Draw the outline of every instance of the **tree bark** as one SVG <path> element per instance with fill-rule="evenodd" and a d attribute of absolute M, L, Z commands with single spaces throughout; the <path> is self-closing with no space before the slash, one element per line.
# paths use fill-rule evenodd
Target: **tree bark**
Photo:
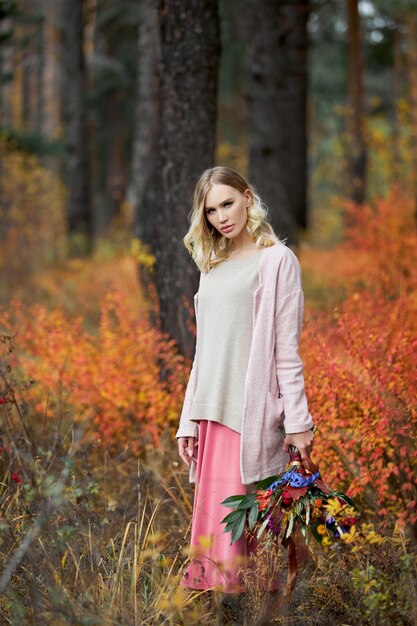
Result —
<path fill-rule="evenodd" d="M 307 175 L 307 155 L 308 147 L 307 118 L 308 44 L 307 25 L 310 7 L 309 0 L 295 1 L 283 6 L 283 11 L 287 34 L 287 57 L 288 61 L 287 70 L 286 109 L 287 113 L 286 136 L 286 152 L 288 156 L 288 173 L 286 179 L 291 212 L 295 217 L 297 227 L 305 230 L 308 226 Z"/>
<path fill-rule="evenodd" d="M 414 200 L 415 207 L 414 211 L 417 221 L 417 16 L 414 12 L 410 11 L 406 15 L 407 39 L 407 47 L 408 51 L 407 58 L 408 88 L 408 93 L 410 112 L 410 141 L 411 155 L 409 191 Z"/>
<path fill-rule="evenodd" d="M 160 300 L 161 321 L 163 329 L 176 339 L 182 353 L 190 356 L 194 349 L 194 340 L 190 331 L 190 322 L 192 318 L 192 297 L 197 289 L 198 273 L 182 241 L 187 229 L 186 217 L 191 207 L 193 187 L 202 171 L 213 165 L 215 142 L 218 66 L 219 62 L 219 27 L 217 2 L 213 0 L 160 0 L 158 15 L 161 43 L 161 101 L 158 154 L 158 176 L 159 184 L 156 190 L 156 237 L 154 248 L 156 263 L 156 284 Z"/>
<path fill-rule="evenodd" d="M 89 10 L 93 17 L 90 23 L 90 29 L 86 31 L 86 39 L 90 33 L 92 71 L 91 76 L 91 108 L 94 125 L 91 139 L 94 156 L 94 169 L 93 178 L 95 206 L 95 227 L 96 235 L 106 233 L 115 218 L 121 214 L 123 203 L 126 198 L 126 190 L 131 161 L 130 157 L 133 115 L 135 103 L 135 88 L 137 61 L 137 16 L 141 1 L 123 0 L 95 0 L 90 3 Z"/>
<path fill-rule="evenodd" d="M 89 151 L 87 120 L 87 106 L 86 101 L 87 81 L 83 45 L 83 0 L 61 0 L 61 61 L 63 74 L 62 79 L 62 94 L 64 125 L 64 136 L 66 147 L 66 167 L 65 177 L 68 190 L 67 209 L 69 234 L 83 235 L 84 241 L 82 249 L 78 249 L 77 239 L 72 238 L 76 252 L 90 252 L 92 247 L 93 227 L 93 218 L 90 199 Z"/>
<path fill-rule="evenodd" d="M 248 131 L 249 143 L 249 175 L 269 207 L 269 218 L 279 236 L 287 238 L 290 245 L 298 242 L 297 226 L 305 228 L 308 222 L 307 211 L 307 139 L 306 116 L 307 82 L 307 23 L 309 8 L 309 0 L 287 0 L 280 2 L 265 0 L 261 5 L 255 0 L 246 0 L 247 20 L 248 64 L 247 90 L 249 125 Z"/>
<path fill-rule="evenodd" d="M 135 234 L 146 245 L 154 246 L 156 237 L 156 208 L 158 192 L 157 185 L 158 152 L 160 125 L 160 52 L 160 40 L 158 10 L 154 0 L 140 0 L 140 18 L 138 30 L 138 58 L 137 99 L 135 129 L 132 160 L 132 179 L 131 192 L 135 213 Z"/>
<path fill-rule="evenodd" d="M 15 51 L 14 30 L 14 18 L 4 13 L 0 21 L 0 36 L 2 40 L 2 44 L 0 48 L 0 70 L 1 74 L 0 89 L 0 118 L 2 126 L 11 126 L 13 122 L 12 104 L 13 82 L 13 63 Z"/>
<path fill-rule="evenodd" d="M 393 49 L 393 115 L 392 138 L 392 163 L 391 167 L 392 173 L 392 180 L 397 184 L 400 180 L 404 165 L 402 159 L 400 146 L 401 112 L 400 101 L 403 96 L 404 68 L 402 46 L 403 36 L 401 30 L 401 21 L 398 17 L 395 21 L 396 27 L 394 32 Z"/>
<path fill-rule="evenodd" d="M 365 103 L 364 80 L 364 64 L 362 44 L 360 16 L 358 6 L 358 0 L 347 0 L 348 36 L 348 100 L 349 104 L 348 127 L 351 139 L 351 146 L 349 162 L 349 170 L 351 186 L 351 197 L 357 204 L 361 204 L 365 201 L 367 176 L 367 147 L 365 133 Z"/>

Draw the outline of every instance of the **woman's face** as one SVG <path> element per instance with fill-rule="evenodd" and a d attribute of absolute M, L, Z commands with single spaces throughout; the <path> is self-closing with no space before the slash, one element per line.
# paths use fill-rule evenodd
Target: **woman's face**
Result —
<path fill-rule="evenodd" d="M 233 239 L 239 235 L 245 227 L 247 220 L 247 210 L 252 201 L 252 195 L 249 189 L 242 193 L 233 187 L 222 184 L 213 184 L 206 195 L 205 202 L 205 212 L 208 222 L 222 234 L 229 239 Z"/>

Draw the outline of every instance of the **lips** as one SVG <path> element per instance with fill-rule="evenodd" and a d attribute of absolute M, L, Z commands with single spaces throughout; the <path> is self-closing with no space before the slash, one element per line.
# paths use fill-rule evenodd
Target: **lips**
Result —
<path fill-rule="evenodd" d="M 224 233 L 227 233 L 231 231 L 232 230 L 234 225 L 229 225 L 224 227 L 220 230 Z"/>

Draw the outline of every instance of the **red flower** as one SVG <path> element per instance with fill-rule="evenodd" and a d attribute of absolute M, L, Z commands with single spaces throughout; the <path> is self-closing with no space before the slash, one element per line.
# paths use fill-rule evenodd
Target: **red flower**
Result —
<path fill-rule="evenodd" d="M 287 491 L 285 489 L 282 493 L 282 504 L 284 507 L 288 507 L 292 504 L 293 500 L 292 495 Z"/>
<path fill-rule="evenodd" d="M 257 493 L 257 501 L 259 505 L 259 510 L 263 510 L 267 508 L 268 507 L 271 495 L 275 492 L 269 489 L 265 491 L 263 490 L 258 490 Z"/>
<path fill-rule="evenodd" d="M 6 402 L 5 398 L 4 398 L 0 396 L 0 405 Z"/>
<path fill-rule="evenodd" d="M 11 474 L 11 478 L 14 482 L 19 483 L 23 482 L 22 481 L 22 480 L 17 472 L 12 472 Z"/>

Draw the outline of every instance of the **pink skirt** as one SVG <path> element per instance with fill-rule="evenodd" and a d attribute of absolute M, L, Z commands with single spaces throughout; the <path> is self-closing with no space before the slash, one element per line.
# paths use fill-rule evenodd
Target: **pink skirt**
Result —
<path fill-rule="evenodd" d="M 231 546 L 231 532 L 224 532 L 225 525 L 220 522 L 232 509 L 220 504 L 223 500 L 232 495 L 244 494 L 253 489 L 241 484 L 240 465 L 240 433 L 214 421 L 200 420 L 197 454 L 196 481 L 193 509 L 190 548 L 190 562 L 179 584 L 185 588 L 202 590 L 215 589 L 228 593 L 239 593 L 247 591 L 246 572 L 253 564 L 258 543 L 255 537 L 243 535 Z M 271 590 L 280 587 L 276 576 L 268 585 Z"/>

